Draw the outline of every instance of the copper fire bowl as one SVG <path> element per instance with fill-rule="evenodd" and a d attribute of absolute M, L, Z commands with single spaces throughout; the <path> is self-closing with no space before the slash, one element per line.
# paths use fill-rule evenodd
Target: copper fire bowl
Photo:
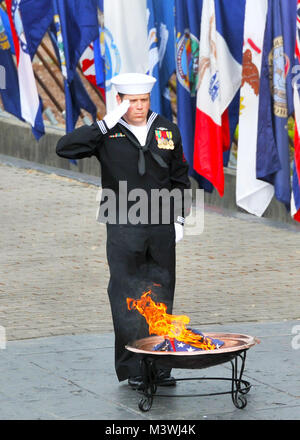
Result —
<path fill-rule="evenodd" d="M 217 349 L 211 350 L 198 350 L 190 352 L 184 351 L 173 352 L 169 351 L 156 351 L 152 348 L 165 340 L 164 336 L 152 336 L 134 341 L 126 346 L 126 349 L 135 353 L 146 356 L 155 356 L 157 361 L 161 367 L 174 368 L 206 368 L 210 366 L 217 365 L 231 360 L 243 351 L 247 350 L 251 347 L 260 342 L 257 338 L 244 334 L 222 333 L 205 333 L 205 336 L 214 339 L 218 339 L 224 342 L 224 345 Z"/>

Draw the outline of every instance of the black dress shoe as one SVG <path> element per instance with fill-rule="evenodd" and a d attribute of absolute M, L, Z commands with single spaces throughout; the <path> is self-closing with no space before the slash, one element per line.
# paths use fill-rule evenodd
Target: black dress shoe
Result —
<path fill-rule="evenodd" d="M 157 380 L 156 382 L 158 386 L 175 386 L 176 384 L 176 380 L 170 375 L 170 371 L 160 370 L 159 370 L 157 374 Z"/>
<path fill-rule="evenodd" d="M 144 388 L 144 384 L 141 376 L 137 376 L 133 377 L 129 377 L 128 380 L 128 384 L 132 389 L 137 390 L 143 390 Z"/>
<path fill-rule="evenodd" d="M 161 372 L 157 375 L 156 385 L 161 386 L 174 386 L 176 385 L 176 381 L 169 373 Z M 144 390 L 144 383 L 141 376 L 136 376 L 134 377 L 130 377 L 128 380 L 128 384 L 132 389 L 137 390 Z"/>

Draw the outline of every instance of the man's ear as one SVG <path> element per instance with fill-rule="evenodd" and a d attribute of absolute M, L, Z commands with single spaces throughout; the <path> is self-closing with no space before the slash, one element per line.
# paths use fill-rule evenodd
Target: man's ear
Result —
<path fill-rule="evenodd" d="M 119 106 L 122 102 L 122 100 L 120 96 L 119 95 L 118 93 L 116 96 L 117 105 L 118 104 Z"/>

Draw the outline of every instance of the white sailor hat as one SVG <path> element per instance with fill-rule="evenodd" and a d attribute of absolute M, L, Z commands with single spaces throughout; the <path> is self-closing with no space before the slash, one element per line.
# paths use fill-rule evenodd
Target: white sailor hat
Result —
<path fill-rule="evenodd" d="M 156 80 L 155 78 L 149 75 L 138 73 L 126 73 L 115 76 L 111 79 L 111 83 L 114 85 L 118 93 L 127 94 L 143 94 L 150 93 Z"/>

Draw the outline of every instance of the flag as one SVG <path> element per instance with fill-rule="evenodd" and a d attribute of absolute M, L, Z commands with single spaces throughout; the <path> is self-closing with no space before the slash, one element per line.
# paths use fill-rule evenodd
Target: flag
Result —
<path fill-rule="evenodd" d="M 294 162 L 293 165 L 292 189 L 291 204 L 291 214 L 294 219 L 295 220 L 299 222 L 300 222 L 300 180 L 299 176 L 300 176 L 299 172 L 297 169 L 296 162 Z M 299 134 L 297 134 L 297 142 L 299 142 Z"/>
<path fill-rule="evenodd" d="M 32 60 L 53 18 L 53 6 L 52 1 L 46 0 L 19 0 L 19 8 L 22 19 L 23 28 L 26 38 L 27 44 L 27 48 Z"/>
<path fill-rule="evenodd" d="M 104 32 L 102 24 L 100 22 L 99 29 L 99 34 L 95 40 L 89 44 L 89 45 L 84 51 L 80 59 L 80 65 L 83 73 L 85 77 L 93 86 L 97 88 L 101 94 L 103 100 L 105 101 L 105 75 L 104 71 L 105 67 L 105 50 L 103 42 L 104 38 Z M 103 0 L 99 0 L 98 5 L 99 10 L 102 17 L 103 17 Z M 103 19 L 99 19 L 102 21 Z"/>
<path fill-rule="evenodd" d="M 163 115 L 172 121 L 172 112 L 168 82 L 175 69 L 174 44 L 174 0 L 166 0 L 162 2 L 159 0 L 147 0 L 148 34 L 149 66 L 149 70 L 147 73 L 155 77 L 157 80 L 151 92 L 151 109 L 156 112 Z"/>
<path fill-rule="evenodd" d="M 161 342 L 155 345 L 153 348 L 154 351 L 159 351 L 182 352 L 188 352 L 208 350 L 209 345 L 212 344 L 216 347 L 210 349 L 211 350 L 219 349 L 224 345 L 224 341 L 214 338 L 208 337 L 197 329 L 187 328 L 188 331 L 192 332 L 195 339 L 198 335 L 203 338 L 203 341 L 199 338 L 199 342 L 203 343 L 203 348 L 197 347 L 193 345 L 183 342 L 175 338 L 167 337 Z"/>
<path fill-rule="evenodd" d="M 6 0 L 6 5 L 12 33 L 16 58 L 20 97 L 21 117 L 27 122 L 31 124 L 33 133 L 37 140 L 44 134 L 44 125 L 42 115 L 42 103 L 39 97 L 36 84 L 30 56 L 28 49 L 27 42 L 23 27 L 22 18 L 20 12 L 20 0 Z"/>
<path fill-rule="evenodd" d="M 274 189 L 272 185 L 266 182 L 256 179 L 256 151 L 260 76 L 262 57 L 262 51 L 268 3 L 268 0 L 247 0 L 246 5 L 244 33 L 243 59 L 242 74 L 242 81 L 240 97 L 240 111 L 236 179 L 236 202 L 238 206 L 255 215 L 262 216 L 271 201 L 274 194 Z"/>
<path fill-rule="evenodd" d="M 100 42 L 98 37 L 95 41 L 90 43 L 83 53 L 79 60 L 82 72 L 85 77 L 92 85 L 98 89 L 101 94 L 102 98 L 105 99 L 104 76 L 99 80 L 97 76 L 96 67 L 96 62 L 98 66 L 100 61 L 102 63 L 102 59 L 100 53 Z M 104 64 L 102 67 L 102 71 L 104 74 Z M 97 57 L 101 57 L 99 61 Z"/>
<path fill-rule="evenodd" d="M 94 59 L 95 69 L 96 83 L 99 88 L 101 88 L 101 92 L 103 95 L 104 100 L 105 98 L 105 51 L 104 32 L 104 28 L 100 27 L 99 30 L 99 38 L 94 41 Z"/>
<path fill-rule="evenodd" d="M 104 15 L 105 37 L 105 63 L 106 67 L 105 74 L 106 102 L 107 111 L 111 110 L 117 105 L 115 97 L 116 93 L 111 83 L 111 79 L 116 75 L 129 72 L 146 73 L 149 69 L 147 34 L 147 25 L 146 0 L 104 0 Z"/>
<path fill-rule="evenodd" d="M 293 140 L 296 147 L 293 160 L 291 158 L 291 149 L 288 131 L 289 125 L 290 117 L 295 114 L 295 100 L 293 83 L 295 66 L 299 66 L 299 61 L 295 55 L 295 50 L 297 30 L 297 8 L 298 0 L 290 0 L 288 4 L 284 1 L 280 0 L 280 10 L 282 18 L 282 25 L 283 45 L 286 59 L 288 60 L 286 63 L 286 89 L 288 121 L 285 127 L 285 130 L 287 134 L 289 147 L 288 148 L 288 156 L 286 160 L 289 164 L 288 170 L 290 186 L 290 213 L 295 220 L 300 221 L 300 215 L 296 212 L 292 212 L 292 199 L 295 204 L 295 207 L 298 211 L 300 206 L 299 201 L 299 173 L 300 169 L 299 156 L 299 146 L 298 141 Z M 298 128 L 295 133 L 298 138 Z"/>
<path fill-rule="evenodd" d="M 238 3 L 233 1 L 229 2 L 219 1 L 216 3 L 217 23 L 220 22 L 220 26 L 222 26 L 222 34 L 237 62 L 242 65 L 243 49 L 242 45 L 243 43 L 244 18 L 245 10 L 245 0 L 239 0 Z M 230 151 L 239 119 L 240 95 L 240 89 L 238 89 L 228 108 L 229 132 L 227 135 L 229 139 L 229 148 L 223 152 L 223 166 L 227 167 L 230 156 Z M 218 19 L 218 15 L 221 15 L 220 19 Z M 234 9 L 234 17 L 232 12 Z"/>
<path fill-rule="evenodd" d="M 210 182 L 205 179 L 196 172 L 193 165 L 195 121 L 196 103 L 196 83 L 198 67 L 200 25 L 202 6 L 202 0 L 175 0 L 175 4 L 176 54 L 175 53 L 176 69 L 177 109 L 177 123 L 181 132 L 183 149 L 184 155 L 189 165 L 189 175 L 197 181 L 199 187 L 211 192 L 213 188 Z"/>
<path fill-rule="evenodd" d="M 14 55 L 14 48 L 12 36 L 9 19 L 7 14 L 0 6 L 0 14 L 2 21 L 2 25 L 4 28 L 4 30 L 10 46 L 10 50 Z"/>
<path fill-rule="evenodd" d="M 83 2 L 76 0 L 61 1 L 57 0 L 53 0 L 55 17 L 58 17 L 61 28 L 61 37 L 64 47 L 64 52 L 66 71 L 66 75 L 70 83 L 73 80 L 78 62 L 83 52 L 88 46 L 93 41 L 99 36 L 98 20 L 97 15 L 97 0 L 87 0 Z"/>
<path fill-rule="evenodd" d="M 299 78 L 300 68 L 300 0 L 297 0 L 297 16 L 296 27 L 295 50 L 295 55 L 294 59 L 295 65 L 294 72 L 296 75 L 292 82 L 293 86 L 293 100 L 295 115 L 294 145 L 294 155 L 293 170 L 292 185 L 291 208 L 291 215 L 296 221 L 300 222 L 300 135 L 300 88 L 300 83 L 297 82 L 297 75 Z"/>
<path fill-rule="evenodd" d="M 95 69 L 96 83 L 100 90 L 105 102 L 105 44 L 104 21 L 104 7 L 103 0 L 99 0 L 98 4 L 99 12 L 99 36 L 94 42 L 94 59 Z"/>
<path fill-rule="evenodd" d="M 199 54 L 199 68 L 195 132 L 194 157 L 194 167 L 196 171 L 210 181 L 222 198 L 224 190 L 223 152 L 230 148 L 230 130 L 228 109 L 240 86 L 242 69 L 241 62 L 244 15 L 244 2 L 240 2 L 238 8 L 234 2 L 226 2 L 226 8 L 220 0 L 203 0 Z"/>
<path fill-rule="evenodd" d="M 229 128 L 229 137 L 230 139 L 229 144 L 229 148 L 225 151 L 223 153 L 223 167 L 227 167 L 230 159 L 231 149 L 238 123 L 239 118 L 240 98 L 240 89 L 239 89 L 236 94 L 229 106 L 228 108 Z"/>
<path fill-rule="evenodd" d="M 283 0 L 268 0 L 268 7 L 267 20 L 264 40 L 260 86 L 257 150 L 256 157 L 256 177 L 274 185 L 276 199 L 284 204 L 288 210 L 290 209 L 291 191 L 291 173 L 289 143 L 287 128 L 289 115 L 292 110 L 291 67 L 294 58 L 295 42 L 295 37 L 292 23 L 296 23 L 296 18 L 292 18 L 295 2 L 294 0 L 288 3 Z"/>
<path fill-rule="evenodd" d="M 75 126 L 82 108 L 90 113 L 95 121 L 97 110 L 95 105 L 90 98 L 77 72 L 74 73 L 73 80 L 69 83 L 67 76 L 67 72 L 64 55 L 64 50 L 59 29 L 59 23 L 57 15 L 55 19 L 56 23 L 55 29 L 52 25 L 49 30 L 49 34 L 54 50 L 59 61 L 64 80 L 66 115 L 66 133 L 71 132 Z"/>
<path fill-rule="evenodd" d="M 9 112 L 18 118 L 22 119 L 21 113 L 20 98 L 18 78 L 17 72 L 11 50 L 11 44 L 8 38 L 4 24 L 4 20 L 7 16 L 4 11 L 0 7 L 0 93 L 5 111 Z"/>
<path fill-rule="evenodd" d="M 68 0 L 68 2 L 60 2 L 57 0 L 53 0 L 54 10 L 54 21 L 55 31 L 50 33 L 53 44 L 60 60 L 61 70 L 64 78 L 64 82 L 66 105 L 66 131 L 71 132 L 74 128 L 79 115 L 81 107 L 93 115 L 95 121 L 97 111 L 95 106 L 89 97 L 76 71 L 77 65 L 82 54 L 89 44 L 99 36 L 99 32 L 97 14 L 97 0 L 92 0 L 81 2 L 74 0 Z"/>

